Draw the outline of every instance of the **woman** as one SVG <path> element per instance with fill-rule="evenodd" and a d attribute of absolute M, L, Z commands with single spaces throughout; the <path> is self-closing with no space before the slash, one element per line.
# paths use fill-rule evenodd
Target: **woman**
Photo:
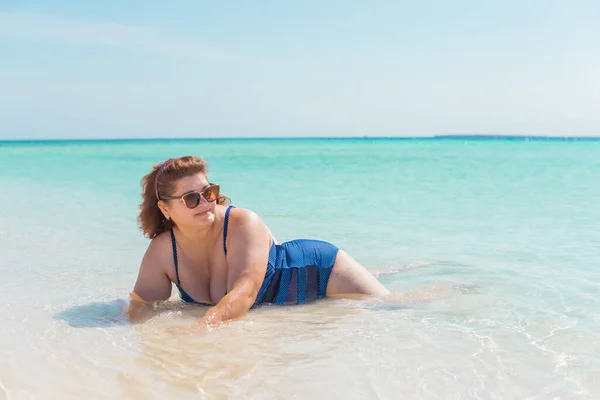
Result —
<path fill-rule="evenodd" d="M 172 283 L 176 285 L 183 301 L 212 306 L 197 326 L 210 327 L 242 316 L 253 306 L 264 303 L 285 304 L 301 304 L 325 297 L 356 295 L 384 296 L 390 293 L 376 278 L 344 251 L 329 243 L 317 240 L 301 239 L 278 244 L 263 221 L 252 211 L 228 205 L 229 199 L 221 193 L 219 185 L 211 183 L 207 177 L 207 164 L 200 157 L 188 156 L 168 160 L 155 167 L 142 179 L 143 197 L 139 219 L 140 228 L 151 242 L 142 260 L 128 310 L 130 321 L 143 320 L 149 305 L 170 298 Z"/>

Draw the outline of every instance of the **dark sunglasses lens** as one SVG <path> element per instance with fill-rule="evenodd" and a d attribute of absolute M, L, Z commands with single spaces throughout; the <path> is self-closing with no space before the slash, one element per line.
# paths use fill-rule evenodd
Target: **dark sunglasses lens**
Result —
<path fill-rule="evenodd" d="M 209 202 L 212 202 L 216 200 L 218 196 L 219 192 L 219 187 L 217 186 L 210 186 L 203 191 L 203 195 L 205 199 Z"/>
<path fill-rule="evenodd" d="M 193 192 L 194 193 L 189 193 L 184 196 L 183 198 L 185 205 L 189 208 L 193 208 L 197 207 L 200 202 L 201 197 L 199 193 Z"/>

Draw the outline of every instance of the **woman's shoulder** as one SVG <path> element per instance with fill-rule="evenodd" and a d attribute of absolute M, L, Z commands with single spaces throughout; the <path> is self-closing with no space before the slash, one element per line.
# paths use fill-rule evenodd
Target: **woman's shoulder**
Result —
<path fill-rule="evenodd" d="M 247 208 L 239 207 L 235 207 L 231 206 L 229 209 L 229 223 L 233 222 L 237 225 L 242 224 L 264 224 L 264 222 L 260 216 L 254 211 Z"/>
<path fill-rule="evenodd" d="M 170 231 L 164 231 L 159 234 L 152 239 L 149 244 L 146 251 L 146 256 L 154 263 L 162 265 L 167 258 L 171 257 L 172 247 L 172 241 Z"/>
<path fill-rule="evenodd" d="M 263 232 L 276 243 L 277 243 L 268 226 L 259 214 L 253 210 L 241 207 L 231 207 L 229 211 L 229 217 L 228 228 L 230 232 L 235 232 L 244 231 L 250 234 L 255 234 Z"/>

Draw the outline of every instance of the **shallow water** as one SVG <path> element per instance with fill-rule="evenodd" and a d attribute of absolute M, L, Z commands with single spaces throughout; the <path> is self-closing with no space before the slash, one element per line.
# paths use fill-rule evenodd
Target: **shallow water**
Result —
<path fill-rule="evenodd" d="M 0 336 L 0 398 L 132 398 L 337 398 L 583 399 L 600 397 L 600 346 L 600 255 L 600 211 L 595 204 L 600 196 L 600 142 L 526 142 L 350 140 L 114 142 L 0 144 L 0 181 L 4 193 L 0 198 L 0 266 L 4 303 Z M 202 335 L 171 335 L 168 327 L 193 323 L 206 309 L 181 305 L 175 297 L 154 319 L 137 326 L 106 321 L 104 303 L 126 296 L 131 289 L 147 242 L 135 226 L 140 179 L 153 163 L 167 157 L 194 153 L 209 159 L 212 181 L 218 181 L 237 206 L 252 208 L 264 218 L 279 241 L 305 236 L 329 240 L 350 252 L 396 293 L 392 302 L 333 300 L 300 307 L 258 307 L 241 320 Z"/>

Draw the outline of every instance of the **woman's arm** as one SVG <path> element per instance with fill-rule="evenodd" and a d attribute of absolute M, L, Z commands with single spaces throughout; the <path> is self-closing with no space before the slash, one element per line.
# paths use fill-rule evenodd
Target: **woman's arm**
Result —
<path fill-rule="evenodd" d="M 268 261 L 270 241 L 270 235 L 268 229 L 259 216 L 249 210 L 237 209 L 230 212 L 230 232 L 227 249 L 228 281 L 232 283 L 227 295 L 222 298 L 217 304 L 209 309 L 204 317 L 199 321 L 199 325 L 210 326 L 215 326 L 227 321 L 242 317 L 253 305 L 264 278 Z"/>
<path fill-rule="evenodd" d="M 152 317 L 154 313 L 154 304 L 159 301 L 167 300 L 171 295 L 172 287 L 171 281 L 162 268 L 164 255 L 160 253 L 160 244 L 155 238 L 149 246 L 142 259 L 137 279 L 133 290 L 130 294 L 129 304 L 124 304 L 129 320 L 134 323 L 141 323 Z"/>

